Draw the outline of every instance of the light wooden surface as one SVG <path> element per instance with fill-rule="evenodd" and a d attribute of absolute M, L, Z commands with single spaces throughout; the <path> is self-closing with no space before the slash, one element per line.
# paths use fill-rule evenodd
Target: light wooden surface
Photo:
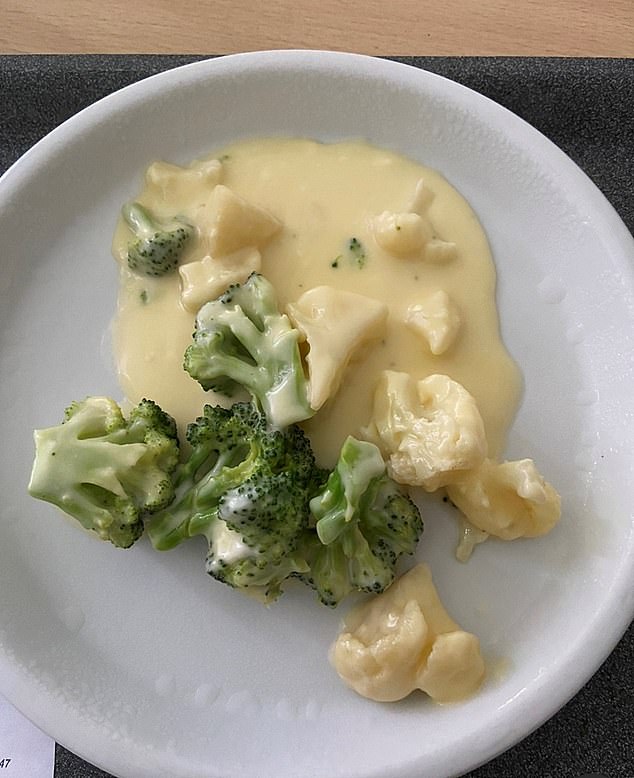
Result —
<path fill-rule="evenodd" d="M 634 0 L 266 0 L 153 0 L 0 0 L 0 53 L 219 53 L 276 48 L 318 48 L 375 54 L 466 55 L 634 56 Z"/>

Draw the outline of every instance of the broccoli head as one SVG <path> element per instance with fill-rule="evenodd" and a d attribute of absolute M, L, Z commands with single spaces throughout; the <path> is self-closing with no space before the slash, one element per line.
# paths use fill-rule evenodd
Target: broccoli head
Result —
<path fill-rule="evenodd" d="M 207 405 L 201 417 L 187 427 L 187 439 L 191 446 L 191 455 L 178 468 L 175 475 L 176 497 L 172 504 L 154 516 L 148 524 L 148 534 L 155 549 L 166 550 L 195 535 L 204 535 L 208 540 L 207 572 L 215 578 L 236 588 L 256 593 L 268 602 L 279 596 L 282 582 L 292 573 L 307 571 L 306 563 L 295 552 L 301 535 L 308 525 L 310 498 L 315 491 L 315 464 L 310 442 L 296 424 L 283 429 L 273 428 L 254 403 L 236 403 L 229 409 Z"/>
<path fill-rule="evenodd" d="M 231 397 L 239 387 L 246 389 L 258 404 L 272 425 L 282 428 L 308 418 L 315 414 L 308 401 L 308 383 L 304 372 L 298 344 L 300 333 L 291 324 L 287 316 L 280 313 L 273 287 L 261 274 L 253 273 L 245 283 L 232 285 L 222 296 L 205 304 L 197 315 L 193 343 L 185 350 L 184 369 L 207 390 L 214 390 Z"/>
<path fill-rule="evenodd" d="M 299 576 L 315 589 L 324 605 L 335 606 L 349 593 L 356 590 L 377 593 L 386 589 L 394 579 L 396 562 L 402 554 L 410 554 L 414 552 L 423 527 L 419 510 L 411 500 L 387 474 L 385 464 L 377 447 L 373 444 L 348 437 L 343 446 L 336 466 L 321 489 L 309 502 L 315 528 L 304 533 L 299 549 L 311 570 Z"/>
<path fill-rule="evenodd" d="M 151 400 L 144 400 L 133 409 L 126 420 L 116 401 L 106 397 L 89 397 L 68 406 L 61 425 L 34 431 L 36 454 L 28 489 L 32 496 L 54 504 L 79 521 L 84 528 L 96 532 L 99 537 L 123 548 L 131 546 L 143 533 L 145 516 L 163 508 L 173 499 L 174 491 L 171 475 L 177 464 L 179 453 L 175 421 Z"/>
<path fill-rule="evenodd" d="M 129 243 L 127 257 L 128 267 L 137 274 L 160 277 L 174 271 L 177 267 L 184 250 L 193 233 L 193 227 L 177 218 L 164 222 L 157 219 L 141 204 L 134 202 L 125 205 L 122 210 L 122 216 L 136 237 Z"/>

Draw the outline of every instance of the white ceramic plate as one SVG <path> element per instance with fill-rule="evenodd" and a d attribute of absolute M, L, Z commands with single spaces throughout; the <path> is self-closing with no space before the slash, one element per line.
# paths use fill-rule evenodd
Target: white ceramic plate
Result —
<path fill-rule="evenodd" d="M 509 747 L 554 713 L 590 676 L 620 637 L 633 614 L 632 326 L 634 245 L 631 237 L 607 201 L 571 161 L 531 127 L 492 102 L 443 78 L 390 62 L 336 53 L 271 52 L 240 55 L 189 65 L 126 88 L 80 113 L 37 145 L 6 174 L 0 185 L 0 229 L 2 234 L 0 392 L 4 452 L 0 491 L 0 691 L 53 737 L 93 763 L 121 776 L 187 778 L 441 777 L 461 773 Z M 109 247 L 119 207 L 138 187 L 143 169 L 156 157 L 182 163 L 238 138 L 272 133 L 330 140 L 361 136 L 439 169 L 471 201 L 490 238 L 499 273 L 498 295 L 504 339 L 526 375 L 526 394 L 509 442 L 508 457 L 531 455 L 563 495 L 564 514 L 559 528 L 541 540 L 480 546 L 468 566 L 453 561 L 454 525 L 430 511 L 420 557 L 431 563 L 439 590 L 456 620 L 478 634 L 495 669 L 479 696 L 462 705 L 438 708 L 420 696 L 397 705 L 373 705 L 343 688 L 325 658 L 341 615 L 318 606 L 308 590 L 297 586 L 269 611 L 208 579 L 203 570 L 204 549 L 193 542 L 162 556 L 142 542 L 126 554 L 92 538 L 25 493 L 33 454 L 31 429 L 55 423 L 69 400 L 93 393 L 119 394 L 103 340 L 115 305 L 116 274 Z"/>

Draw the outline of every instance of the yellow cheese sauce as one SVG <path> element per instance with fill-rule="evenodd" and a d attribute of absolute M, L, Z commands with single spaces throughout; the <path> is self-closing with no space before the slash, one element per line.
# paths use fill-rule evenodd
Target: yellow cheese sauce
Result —
<path fill-rule="evenodd" d="M 348 367 L 339 391 L 304 425 L 321 466 L 333 466 L 346 435 L 358 435 L 371 418 L 373 394 L 379 373 L 386 369 L 405 372 L 417 380 L 433 373 L 449 374 L 475 397 L 486 427 L 490 456 L 498 457 L 517 406 L 521 384 L 519 371 L 501 341 L 495 297 L 496 272 L 485 233 L 469 204 L 440 174 L 399 155 L 356 141 L 329 145 L 298 139 L 264 139 L 236 143 L 213 155 L 221 162 L 218 180 L 242 198 L 274 215 L 283 227 L 261 250 L 263 275 L 275 285 L 281 309 L 315 286 L 326 285 L 361 294 L 388 303 L 389 315 L 384 337 L 366 347 Z M 176 419 L 182 429 L 199 415 L 204 403 L 227 403 L 222 397 L 205 391 L 182 369 L 183 353 L 191 341 L 195 315 L 181 306 L 179 273 L 157 279 L 134 276 L 123 263 L 131 233 L 121 222 L 114 237 L 114 256 L 121 261 L 121 280 L 114 329 L 114 350 L 122 388 L 130 403 L 151 397 Z M 437 238 L 455 244 L 455 256 L 438 263 L 421 256 L 396 256 L 386 251 L 376 239 L 375 218 L 384 212 L 407 212 L 420 179 L 434 196 L 425 212 Z M 404 323 L 407 309 L 439 291 L 446 292 L 459 314 L 460 326 L 454 342 L 444 353 L 434 355 L 423 337 Z M 203 203 L 211 196 L 214 180 L 165 188 L 149 181 L 137 199 L 160 216 L 181 214 L 195 223 Z M 181 263 L 200 260 L 208 252 L 200 239 L 189 246 Z M 349 254 L 350 239 L 357 239 L 365 257 L 361 267 Z"/>

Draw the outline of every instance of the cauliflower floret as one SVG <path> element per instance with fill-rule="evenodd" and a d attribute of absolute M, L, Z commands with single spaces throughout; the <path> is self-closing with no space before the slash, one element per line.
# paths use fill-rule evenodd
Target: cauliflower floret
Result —
<path fill-rule="evenodd" d="M 222 256 L 233 253 L 244 247 L 256 247 L 260 250 L 283 226 L 278 219 L 266 211 L 250 203 L 227 187 L 219 183 L 214 189 L 209 202 L 202 207 L 196 215 L 196 220 L 200 227 L 201 237 L 207 241 L 211 256 Z"/>
<path fill-rule="evenodd" d="M 451 618 L 442 604 L 433 583 L 429 566 L 422 564 L 415 567 L 390 586 L 388 590 L 352 611 L 346 620 L 344 630 L 336 640 L 331 653 L 333 664 L 339 675 L 350 687 L 363 696 L 378 701 L 395 701 L 403 698 L 416 689 L 420 689 L 438 702 L 450 702 L 463 699 L 476 691 L 484 678 L 485 670 L 477 636 L 462 630 Z"/>
<path fill-rule="evenodd" d="M 214 188 L 221 180 L 223 171 L 222 163 L 217 159 L 193 161 L 188 167 L 181 167 L 167 162 L 159 161 L 152 163 L 146 171 L 146 177 L 147 190 L 153 197 L 171 203 L 178 204 L 179 209 L 186 210 L 196 209 L 208 201 Z"/>
<path fill-rule="evenodd" d="M 417 183 L 412 197 L 406 211 L 420 214 L 424 213 L 428 208 L 434 198 L 434 194 L 430 188 L 425 183 L 424 179 L 420 178 Z"/>
<path fill-rule="evenodd" d="M 511 540 L 520 537 L 535 537 L 548 533 L 559 520 L 561 512 L 561 500 L 559 494 L 538 472 L 532 460 L 528 459 L 498 463 L 487 459 L 476 469 L 464 474 L 447 488 L 449 498 L 474 526 L 489 534 L 505 540 Z"/>
<path fill-rule="evenodd" d="M 181 279 L 181 302 L 186 309 L 195 313 L 207 302 L 220 296 L 231 284 L 244 283 L 253 272 L 259 272 L 261 268 L 261 256 L 258 250 L 254 248 L 247 248 L 223 257 L 204 256 L 202 260 L 188 263 L 179 267 L 179 272 Z"/>
<path fill-rule="evenodd" d="M 308 291 L 294 303 L 288 305 L 286 311 L 292 323 L 304 336 L 309 348 L 306 360 L 309 372 L 309 401 L 312 409 L 317 410 L 337 391 L 348 363 L 358 352 L 361 347 L 371 341 L 380 338 L 385 331 L 388 309 L 384 303 L 362 295 L 321 285 Z"/>
<path fill-rule="evenodd" d="M 435 374 L 417 382 L 407 374 L 393 371 L 383 371 L 375 393 L 372 420 L 363 433 L 378 445 L 388 460 L 388 473 L 398 483 L 421 486 L 429 493 L 451 482 L 462 471 L 476 467 L 484 460 L 487 445 L 483 422 L 474 399 L 461 385 L 445 375 Z"/>
<path fill-rule="evenodd" d="M 407 310 L 405 321 L 408 326 L 418 334 L 422 335 L 428 344 L 433 355 L 440 355 L 447 351 L 454 341 L 461 325 L 461 320 L 457 308 L 446 292 L 442 290 L 438 290 L 421 302 L 410 306 Z"/>
<path fill-rule="evenodd" d="M 413 195 L 404 212 L 385 211 L 372 219 L 373 232 L 378 245 L 391 255 L 399 257 L 421 257 L 435 263 L 444 263 L 455 257 L 457 253 L 456 245 L 438 238 L 426 213 L 435 194 L 429 189 L 422 178 L 417 183 Z"/>
<path fill-rule="evenodd" d="M 397 213 L 386 211 L 374 218 L 373 223 L 374 234 L 377 242 L 386 252 L 398 256 L 404 256 L 420 254 L 424 247 L 433 237 L 433 231 L 428 219 L 423 215 L 411 212 Z"/>
<path fill-rule="evenodd" d="M 425 245 L 425 260 L 438 264 L 444 264 L 455 258 L 457 254 L 457 247 L 455 243 L 442 240 L 438 238 L 434 238 Z"/>

